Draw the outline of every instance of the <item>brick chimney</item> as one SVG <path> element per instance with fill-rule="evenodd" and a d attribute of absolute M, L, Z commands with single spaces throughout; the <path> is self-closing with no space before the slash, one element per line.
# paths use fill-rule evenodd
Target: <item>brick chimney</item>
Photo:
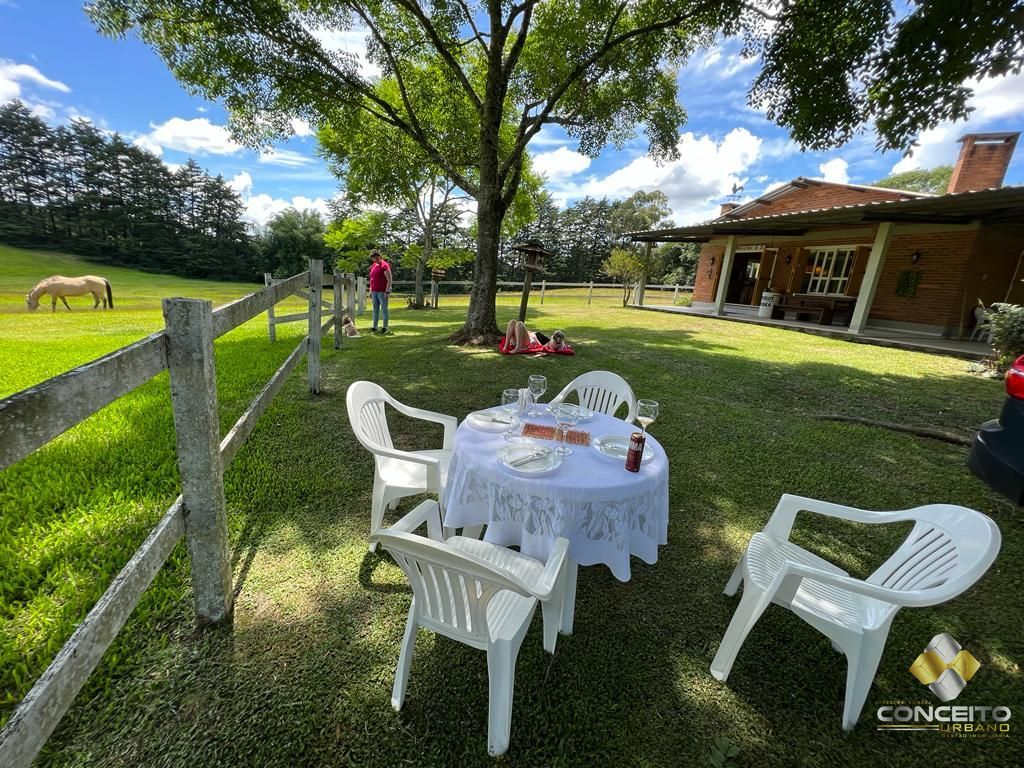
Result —
<path fill-rule="evenodd" d="M 729 202 L 721 204 L 720 217 L 724 216 L 734 209 L 740 206 L 738 203 Z"/>
<path fill-rule="evenodd" d="M 990 133 L 968 134 L 959 139 L 962 147 L 947 189 L 947 193 L 955 193 L 993 188 L 997 188 L 1001 186 L 1020 134 L 1019 132 L 1005 132 L 1003 133 Z"/>

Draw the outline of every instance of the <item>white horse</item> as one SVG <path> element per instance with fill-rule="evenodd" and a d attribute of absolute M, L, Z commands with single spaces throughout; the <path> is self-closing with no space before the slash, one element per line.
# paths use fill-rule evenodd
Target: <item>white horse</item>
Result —
<path fill-rule="evenodd" d="M 26 296 L 26 303 L 31 312 L 39 307 L 39 297 L 44 294 L 49 294 L 51 301 L 52 311 L 55 311 L 58 297 L 67 308 L 71 309 L 66 300 L 65 296 L 80 296 L 91 293 L 94 299 L 94 309 L 98 308 L 101 302 L 104 308 L 114 308 L 110 284 L 105 278 L 89 275 L 71 278 L 58 275 L 54 275 L 43 280 L 36 284 Z"/>

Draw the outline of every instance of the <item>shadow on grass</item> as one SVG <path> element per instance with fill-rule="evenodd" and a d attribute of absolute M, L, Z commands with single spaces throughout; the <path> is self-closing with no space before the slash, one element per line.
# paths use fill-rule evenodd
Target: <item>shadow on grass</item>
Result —
<path fill-rule="evenodd" d="M 139 663 L 89 688 L 56 736 L 42 764 L 120 765 L 237 764 L 494 765 L 486 755 L 487 668 L 483 653 L 421 632 L 405 707 L 399 715 L 390 710 L 390 690 L 410 596 L 402 574 L 387 557 L 366 554 L 373 458 L 355 442 L 345 414 L 344 392 L 354 379 L 373 379 L 408 404 L 458 415 L 494 404 L 503 387 L 524 385 L 526 373 L 546 372 L 550 396 L 579 373 L 602 367 L 625 375 L 640 396 L 655 395 L 663 406 L 653 430 L 671 458 L 669 542 L 653 566 L 634 561 L 632 581 L 619 584 L 603 566 L 580 571 L 575 634 L 560 640 L 555 658 L 543 654 L 539 616 L 524 644 L 517 669 L 512 748 L 503 765 L 686 765 L 704 763 L 715 735 L 725 734 L 740 746 L 743 765 L 930 765 L 953 757 L 957 765 L 1013 764 L 1011 740 L 970 745 L 943 740 L 915 741 L 913 750 L 872 729 L 874 708 L 887 699 L 925 696 L 906 668 L 937 631 L 950 631 L 986 665 L 971 684 L 969 703 L 1013 702 L 1020 683 L 1019 584 L 1014 565 L 1023 548 L 1015 516 L 965 470 L 963 449 L 865 427 L 821 422 L 811 416 L 824 408 L 889 420 L 920 420 L 963 429 L 1000 397 L 998 384 L 953 375 L 871 372 L 837 350 L 832 359 L 780 359 L 784 338 L 757 335 L 769 348 L 749 346 L 746 335 L 724 338 L 631 324 L 577 331 L 581 352 L 575 357 L 532 359 L 458 350 L 441 341 L 454 321 L 440 313 L 394 320 L 396 336 L 347 341 L 341 351 L 325 350 L 323 395 L 309 396 L 300 366 L 226 475 L 239 589 L 234 629 L 194 634 L 180 627 L 170 640 L 139 631 Z M 771 608 L 750 635 L 725 686 L 706 671 L 737 602 L 720 594 L 752 531 L 760 529 L 783 491 L 872 508 L 900 508 L 940 499 L 989 511 L 1004 529 L 1004 556 L 971 593 L 943 607 L 900 612 L 858 730 L 846 735 L 839 729 L 846 664 L 822 637 L 783 609 Z M 854 573 L 867 573 L 896 547 L 904 529 L 866 528 L 801 517 L 793 538 Z M 396 444 L 409 448 L 437 446 L 439 428 L 395 416 L 391 423 Z"/>

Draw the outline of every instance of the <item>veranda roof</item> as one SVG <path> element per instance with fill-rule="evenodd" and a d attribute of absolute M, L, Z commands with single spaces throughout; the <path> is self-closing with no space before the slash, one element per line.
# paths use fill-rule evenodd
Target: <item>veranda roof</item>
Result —
<path fill-rule="evenodd" d="M 947 224 L 965 224 L 978 220 L 993 223 L 1009 223 L 1024 224 L 1024 185 L 905 200 L 879 201 L 736 219 L 724 217 L 700 224 L 676 228 L 627 233 L 634 242 L 706 242 L 714 238 L 730 235 L 753 235 L 798 236 L 820 227 L 884 222 Z"/>

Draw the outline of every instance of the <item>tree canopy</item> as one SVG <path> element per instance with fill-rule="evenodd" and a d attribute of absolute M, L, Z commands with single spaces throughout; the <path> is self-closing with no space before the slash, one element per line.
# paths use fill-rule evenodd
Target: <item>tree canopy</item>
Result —
<path fill-rule="evenodd" d="M 341 124 L 360 111 L 406 134 L 450 180 L 477 200 L 477 252 L 469 310 L 460 339 L 493 338 L 498 334 L 495 305 L 500 229 L 521 185 L 527 145 L 547 125 L 561 126 L 590 156 L 632 137 L 637 125 L 643 124 L 654 159 L 674 158 L 685 112 L 676 99 L 676 71 L 696 49 L 710 45 L 718 34 L 743 36 L 746 54 L 762 59 L 748 99 L 808 148 L 837 146 L 870 124 L 876 128 L 881 146 L 907 148 L 921 130 L 968 114 L 965 79 L 1020 71 L 1024 55 L 1024 17 L 1021 0 L 992 0 L 987 3 L 915 0 L 898 5 L 889 0 L 768 0 L 759 4 L 742 0 L 554 0 L 423 2 L 415 0 L 95 0 L 86 10 L 102 32 L 116 36 L 135 31 L 188 87 L 226 103 L 237 136 L 256 144 L 288 133 L 291 118 L 302 117 L 316 125 Z M 356 28 L 368 30 L 370 59 L 396 87 L 383 92 L 363 73 L 354 57 L 324 44 L 332 31 Z"/>
<path fill-rule="evenodd" d="M 921 169 L 892 174 L 876 182 L 875 185 L 886 188 L 933 194 L 942 194 L 946 192 L 953 172 L 953 166 L 945 165 L 929 169 Z"/>

